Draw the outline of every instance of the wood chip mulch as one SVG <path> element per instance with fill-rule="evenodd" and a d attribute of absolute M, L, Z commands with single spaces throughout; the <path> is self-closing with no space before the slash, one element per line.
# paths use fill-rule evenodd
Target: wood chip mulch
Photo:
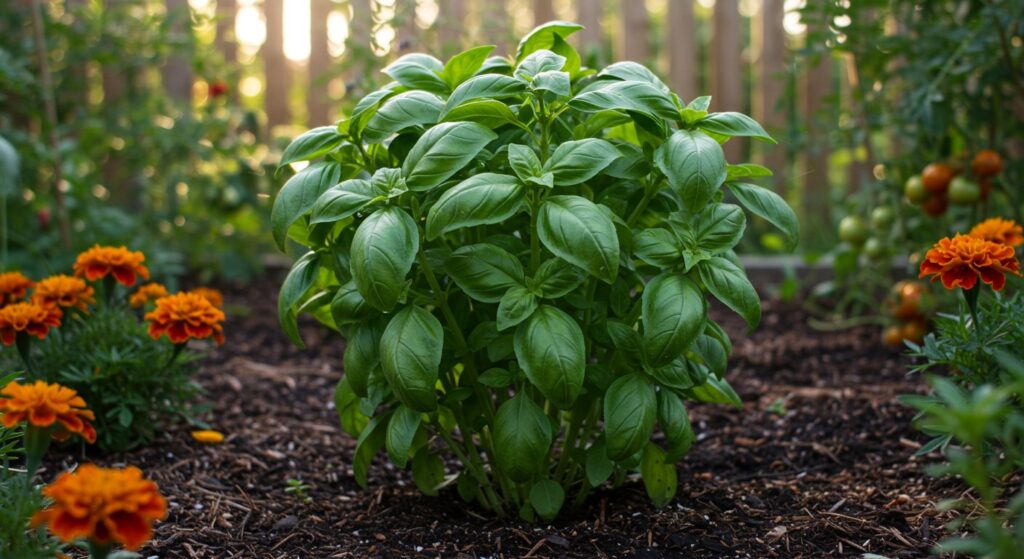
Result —
<path fill-rule="evenodd" d="M 911 427 L 912 412 L 894 400 L 897 395 L 924 391 L 923 379 L 905 374 L 904 357 L 881 346 L 876 326 L 824 333 L 808 328 L 805 315 L 791 304 L 767 304 L 760 329 L 748 337 L 739 319 L 715 310 L 736 343 L 728 378 L 746 403 L 743 410 L 704 405 L 690 407 L 699 442 L 679 466 L 679 490 L 676 499 L 661 511 L 651 507 L 640 483 L 595 493 L 585 505 L 549 525 L 497 520 L 466 506 L 451 488 L 435 499 L 418 494 L 407 472 L 397 471 L 381 454 L 371 470 L 371 490 L 357 487 L 350 467 L 355 441 L 341 431 L 330 403 L 340 372 L 344 342 L 313 324 L 302 325 L 309 350 L 294 349 L 281 334 L 276 318 L 276 283 L 266 281 L 228 293 L 227 344 L 213 351 L 198 379 L 215 411 L 205 417 L 229 438 L 220 446 L 203 446 L 193 441 L 186 426 L 175 427 L 149 447 L 123 454 L 87 458 L 105 465 L 132 463 L 156 480 L 171 504 L 169 518 L 157 527 L 154 541 L 142 551 L 143 557 L 308 559 L 382 557 L 451 557 L 464 558 L 560 557 L 814 559 L 878 554 L 890 558 L 929 557 L 947 519 L 934 508 L 937 501 L 960 494 L 960 487 L 928 477 L 923 468 L 935 458 L 915 459 L 912 455 L 926 439 Z M 59 467 L 71 467 L 78 457 L 65 455 Z"/>

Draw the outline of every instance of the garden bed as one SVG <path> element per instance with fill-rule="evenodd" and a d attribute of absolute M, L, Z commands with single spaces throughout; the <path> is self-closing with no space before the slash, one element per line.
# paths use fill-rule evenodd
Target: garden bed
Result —
<path fill-rule="evenodd" d="M 183 427 L 139 451 L 94 459 L 105 464 L 134 463 L 159 483 L 170 504 L 170 513 L 143 556 L 199 558 L 460 557 L 584 557 L 795 558 L 856 557 L 868 551 L 891 557 L 927 557 L 944 524 L 933 503 L 958 491 L 929 478 L 912 455 L 924 438 L 911 427 L 912 412 L 895 401 L 897 394 L 923 391 L 922 379 L 907 376 L 899 355 L 881 346 L 877 326 L 821 333 L 806 326 L 806 316 L 791 305 L 768 303 L 760 330 L 746 338 L 741 320 L 721 311 L 714 314 L 737 342 L 728 377 L 746 404 L 743 412 L 722 406 L 695 405 L 691 412 L 699 441 L 681 464 L 678 497 L 662 511 L 652 508 L 639 482 L 595 493 L 581 509 L 566 513 L 553 525 L 501 521 L 475 514 L 450 488 L 438 499 L 419 495 L 407 473 L 398 471 L 381 454 L 370 471 L 371 490 L 361 490 L 353 479 L 350 464 L 355 441 L 341 431 L 334 410 L 329 407 L 342 360 L 343 342 L 312 323 L 302 325 L 309 350 L 293 349 L 278 326 L 274 298 L 277 283 L 268 281 L 228 294 L 228 343 L 213 352 L 198 379 L 215 411 L 206 417 L 229 437 L 221 446 L 200 446 Z M 308 489 L 289 492 L 289 480 L 300 480 Z M 64 455 L 63 468 L 79 457 Z"/>

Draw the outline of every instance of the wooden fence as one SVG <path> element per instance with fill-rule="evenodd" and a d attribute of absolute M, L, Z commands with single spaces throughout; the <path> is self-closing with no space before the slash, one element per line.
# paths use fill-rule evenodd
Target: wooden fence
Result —
<path fill-rule="evenodd" d="M 796 51 L 805 44 L 797 14 L 787 13 L 786 0 L 262 0 L 205 0 L 215 3 L 217 44 L 229 63 L 238 62 L 239 49 L 234 36 L 236 14 L 240 8 L 261 10 L 265 23 L 265 40 L 258 50 L 264 72 L 262 101 L 270 127 L 324 125 L 337 118 L 344 94 L 329 95 L 328 80 L 350 83 L 351 78 L 379 70 L 390 60 L 406 52 L 423 50 L 447 57 L 469 44 L 496 43 L 498 53 L 510 53 L 516 37 L 535 25 L 555 18 L 576 21 L 587 27 L 572 39 L 582 54 L 601 61 L 632 60 L 646 63 L 663 75 L 685 101 L 702 94 L 713 94 L 712 110 L 749 112 L 781 141 L 777 147 L 735 140 L 726 145 L 729 160 L 753 159 L 776 170 L 775 187 L 800 209 L 809 235 L 820 235 L 820 227 L 831 224 L 829 193 L 852 181 L 854 171 L 863 172 L 863 165 L 850 164 L 851 173 L 828 173 L 830 156 L 825 139 L 837 120 L 834 110 L 825 110 L 827 98 L 841 94 L 843 76 L 835 62 L 827 57 L 814 67 L 798 66 Z M 309 17 L 310 54 L 307 60 L 293 61 L 285 56 L 285 12 L 303 2 L 310 2 Z M 330 55 L 328 22 L 336 11 L 344 15 L 348 31 L 341 59 L 356 51 L 377 53 L 360 64 L 349 64 L 342 75 L 336 75 L 339 60 Z M 190 82 L 182 65 L 169 64 L 164 72 L 169 89 L 188 95 Z M 165 0 L 169 9 L 187 9 L 190 0 Z M 296 83 L 304 90 L 304 106 L 296 101 Z M 379 45 L 381 37 L 392 37 L 389 45 Z"/>

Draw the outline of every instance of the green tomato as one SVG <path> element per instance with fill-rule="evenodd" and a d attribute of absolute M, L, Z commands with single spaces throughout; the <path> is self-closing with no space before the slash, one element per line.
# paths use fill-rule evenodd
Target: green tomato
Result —
<path fill-rule="evenodd" d="M 886 255 L 886 248 L 883 242 L 878 237 L 871 237 L 865 242 L 863 250 L 864 254 L 870 259 L 875 261 L 882 260 Z"/>
<path fill-rule="evenodd" d="M 970 205 L 978 202 L 981 196 L 981 190 L 978 184 L 963 177 L 959 176 L 953 179 L 950 185 L 948 193 L 948 198 L 952 203 L 960 205 Z"/>
<path fill-rule="evenodd" d="M 879 229 L 887 229 L 891 226 L 895 219 L 895 211 L 890 206 L 881 206 L 874 208 L 871 214 L 871 221 L 874 228 Z"/>
<path fill-rule="evenodd" d="M 914 175 L 907 179 L 904 186 L 904 193 L 908 201 L 916 204 L 924 202 L 928 197 L 928 193 L 925 189 L 920 175 Z"/>
<path fill-rule="evenodd" d="M 855 247 L 861 247 L 869 237 L 869 231 L 863 220 L 859 217 L 855 216 L 847 216 L 840 221 L 838 233 L 841 240 Z"/>

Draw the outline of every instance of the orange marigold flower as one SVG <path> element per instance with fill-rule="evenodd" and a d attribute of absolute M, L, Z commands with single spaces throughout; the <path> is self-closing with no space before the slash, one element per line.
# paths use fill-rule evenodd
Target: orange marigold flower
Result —
<path fill-rule="evenodd" d="M 56 275 L 44 279 L 36 284 L 32 297 L 32 301 L 43 306 L 55 306 L 63 308 L 74 307 L 84 311 L 91 304 L 95 303 L 94 294 L 94 288 L 90 286 L 81 278 L 65 275 Z"/>
<path fill-rule="evenodd" d="M 1013 247 L 965 235 L 958 234 L 953 238 L 943 238 L 929 250 L 921 264 L 919 277 L 933 276 L 933 282 L 940 279 L 945 288 L 950 289 L 957 287 L 967 290 L 972 289 L 980 278 L 982 282 L 989 284 L 997 291 L 1005 286 L 1005 273 L 1020 275 L 1020 262 L 1016 259 Z"/>
<path fill-rule="evenodd" d="M 1000 218 L 990 218 L 979 223 L 972 228 L 969 233 L 970 236 L 994 242 L 1000 244 L 1016 247 L 1024 243 L 1024 228 L 1014 221 Z"/>
<path fill-rule="evenodd" d="M 33 282 L 20 272 L 14 271 L 15 272 L 0 273 L 0 307 L 9 304 L 24 298 L 28 290 L 33 286 Z"/>
<path fill-rule="evenodd" d="M 168 296 L 157 300 L 155 309 L 144 316 L 150 322 L 149 331 L 150 336 L 158 340 L 165 332 L 174 344 L 184 343 L 191 339 L 204 339 L 212 336 L 218 344 L 223 344 L 224 340 L 221 323 L 226 319 L 224 313 L 215 307 L 205 298 L 197 294 L 185 292 Z"/>
<path fill-rule="evenodd" d="M 129 550 L 138 549 L 152 537 L 152 523 L 167 516 L 167 505 L 154 482 L 146 479 L 138 468 L 113 469 L 101 468 L 91 464 L 84 464 L 77 471 L 64 473 L 42 490 L 43 495 L 53 500 L 52 504 L 33 516 L 33 525 L 47 524 L 50 531 L 66 543 L 83 537 L 99 545 L 119 543 Z"/>
<path fill-rule="evenodd" d="M 206 287 L 198 287 L 191 290 L 190 293 L 202 296 L 210 302 L 214 307 L 223 308 L 223 296 L 219 290 Z"/>
<path fill-rule="evenodd" d="M 168 296 L 169 293 L 166 287 L 156 282 L 143 285 L 134 293 L 130 296 L 129 301 L 130 305 L 134 308 L 140 308 L 152 301 Z"/>
<path fill-rule="evenodd" d="M 0 309 L 0 340 L 4 345 L 9 346 L 15 343 L 17 334 L 23 332 L 41 339 L 45 338 L 50 327 L 60 327 L 62 312 L 57 306 L 45 305 L 34 302 L 23 302 L 9 305 Z"/>
<path fill-rule="evenodd" d="M 90 281 L 94 281 L 112 274 L 119 283 L 129 287 L 134 285 L 138 275 L 143 279 L 149 279 L 149 270 L 142 264 L 145 259 L 143 252 L 130 251 L 125 247 L 102 247 L 97 245 L 79 254 L 74 265 L 75 276 L 84 277 Z"/>
<path fill-rule="evenodd" d="M 59 440 L 65 440 L 74 432 L 92 444 L 96 439 L 96 432 L 89 422 L 95 419 L 94 413 L 86 407 L 86 402 L 71 388 L 38 380 L 30 384 L 21 384 L 15 381 L 8 383 L 0 392 L 0 422 L 4 427 L 11 428 L 24 421 L 33 426 L 45 428 L 58 425 L 52 436 Z"/>

